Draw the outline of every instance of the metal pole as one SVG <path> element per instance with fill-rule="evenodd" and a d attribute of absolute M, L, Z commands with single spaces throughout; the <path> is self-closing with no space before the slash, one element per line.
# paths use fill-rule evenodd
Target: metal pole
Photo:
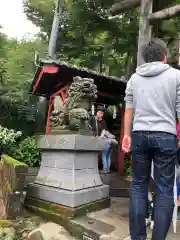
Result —
<path fill-rule="evenodd" d="M 48 50 L 48 56 L 52 58 L 54 58 L 56 50 L 56 47 L 58 35 L 60 21 L 61 7 L 60 1 L 62 0 L 57 0 L 56 5 L 52 27 L 49 43 Z"/>

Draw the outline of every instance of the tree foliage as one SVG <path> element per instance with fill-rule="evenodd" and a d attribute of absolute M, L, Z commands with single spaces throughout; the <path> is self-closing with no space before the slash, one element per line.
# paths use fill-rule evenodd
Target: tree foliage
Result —
<path fill-rule="evenodd" d="M 58 35 L 57 51 L 60 57 L 74 64 L 82 65 L 97 70 L 104 71 L 110 74 L 119 76 L 131 74 L 136 65 L 136 61 L 139 20 L 139 9 L 134 9 L 124 13 L 119 16 L 114 18 L 110 17 L 107 10 L 116 1 L 106 0 L 67 0 L 63 2 L 60 20 L 59 37 Z M 24 10 L 28 18 L 35 24 L 40 27 L 46 34 L 49 39 L 52 24 L 55 5 L 55 0 L 38 1 L 34 0 L 24 0 Z M 174 55 L 174 46 L 176 46 L 177 33 L 178 31 L 177 22 L 174 18 L 173 20 L 159 22 L 154 25 L 153 29 L 155 35 L 164 38 L 166 42 L 170 45 L 171 54 L 174 59 L 170 59 L 172 63 L 178 57 Z M 179 0 L 160 0 L 154 2 L 154 11 L 179 3 Z"/>
<path fill-rule="evenodd" d="M 134 9 L 112 18 L 107 11 L 114 2 L 111 0 L 66 0 L 62 1 L 62 7 L 57 45 L 57 57 L 77 65 L 86 67 L 112 75 L 120 76 L 124 75 L 128 76 L 132 73 L 136 66 L 137 45 L 138 41 L 139 13 L 139 9 Z M 0 101 L 1 109 L 0 120 L 6 125 L 11 125 L 12 121 L 33 123 L 35 108 L 36 101 L 31 99 L 30 102 L 28 93 L 30 84 L 34 76 L 35 69 L 34 60 L 35 51 L 39 51 L 41 56 L 44 57 L 44 52 L 47 52 L 47 47 L 52 25 L 55 6 L 55 0 L 24 0 L 24 11 L 30 21 L 40 28 L 40 32 L 36 38 L 32 40 L 28 40 L 24 39 L 20 42 L 16 40 L 7 38 L 4 34 L 0 33 Z M 177 41 L 177 37 L 179 38 L 180 27 L 178 19 L 163 21 L 153 26 L 154 34 L 166 40 L 169 46 L 170 54 L 170 60 L 172 63 L 177 62 L 179 45 Z M 179 3 L 180 1 L 161 0 L 154 3 L 154 11 L 175 3 Z M 23 129 L 27 128 L 24 125 Z"/>
<path fill-rule="evenodd" d="M 4 34 L 0 33 L 0 106 L 1 110 L 0 115 L 0 120 L 1 124 L 9 128 L 13 128 L 19 130 L 21 130 L 28 134 L 34 133 L 33 132 L 35 121 L 35 115 L 36 109 L 34 104 L 37 102 L 31 99 L 29 93 L 30 85 L 34 76 L 35 70 L 34 59 L 35 51 L 39 51 L 42 55 L 46 51 L 47 47 L 47 43 L 41 39 L 37 38 L 33 40 L 26 40 L 18 41 L 14 39 L 8 39 Z"/>
<path fill-rule="evenodd" d="M 111 6 L 112 1 L 108 0 L 99 0 L 95 1 L 85 0 L 75 0 L 77 1 L 68 0 L 63 3 L 60 21 L 60 26 L 57 47 L 57 51 L 61 57 L 74 64 L 82 65 L 93 69 L 106 71 L 111 74 L 121 76 L 124 71 L 125 59 L 127 52 L 134 51 L 136 45 L 138 32 L 138 22 L 137 24 L 138 11 L 123 14 L 121 18 L 110 18 L 106 10 Z M 27 16 L 31 21 L 42 29 L 47 35 L 49 38 L 53 19 L 53 10 L 55 6 L 55 0 L 50 0 L 44 1 L 24 0 L 24 9 Z"/>

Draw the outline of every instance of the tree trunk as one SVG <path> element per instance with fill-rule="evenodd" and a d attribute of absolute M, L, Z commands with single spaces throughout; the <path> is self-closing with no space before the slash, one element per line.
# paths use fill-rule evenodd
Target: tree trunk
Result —
<path fill-rule="evenodd" d="M 111 7 L 110 12 L 112 15 L 116 15 L 121 13 L 132 8 L 134 8 L 140 6 L 141 0 L 121 0 L 121 1 L 115 4 Z"/>

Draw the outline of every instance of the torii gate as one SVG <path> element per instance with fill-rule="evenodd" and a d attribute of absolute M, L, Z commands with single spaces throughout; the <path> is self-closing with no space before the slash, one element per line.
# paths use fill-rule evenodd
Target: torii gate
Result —
<path fill-rule="evenodd" d="M 154 2 L 159 0 L 152 1 L 154 0 L 119 0 L 119 2 L 115 4 L 111 7 L 110 11 L 112 15 L 116 15 L 133 8 L 140 6 L 140 16 L 139 29 L 139 33 L 138 50 L 137 65 L 139 65 L 143 63 L 143 61 L 141 53 L 141 47 L 144 41 L 149 41 L 152 35 L 152 23 L 153 21 L 158 20 L 169 19 L 177 16 L 180 15 L 180 4 L 161 10 L 157 12 L 152 12 L 153 8 L 153 4 Z"/>
<path fill-rule="evenodd" d="M 168 19 L 175 17 L 179 14 L 180 14 L 180 4 L 175 5 L 175 6 L 158 11 L 153 13 L 153 3 L 155 3 L 155 1 L 160 1 L 158 0 L 118 0 L 118 3 L 114 4 L 111 8 L 110 11 L 111 15 L 117 15 L 122 13 L 133 8 L 140 7 L 140 11 L 139 32 L 138 48 L 137 59 L 137 65 L 141 65 L 144 62 L 142 57 L 141 48 L 142 44 L 146 41 L 150 40 L 152 36 L 152 24 L 155 20 L 159 20 Z M 124 169 L 124 154 L 122 151 L 120 152 L 119 167 L 120 173 L 123 173 Z M 122 141 L 123 133 L 123 125 L 122 128 L 120 142 Z"/>

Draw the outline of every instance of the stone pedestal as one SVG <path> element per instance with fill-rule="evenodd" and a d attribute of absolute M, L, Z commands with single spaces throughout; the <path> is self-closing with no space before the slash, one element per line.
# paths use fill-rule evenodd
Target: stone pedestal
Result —
<path fill-rule="evenodd" d="M 103 184 L 100 178 L 98 167 L 98 152 L 104 150 L 104 142 L 96 137 L 80 135 L 50 135 L 48 136 L 40 136 L 38 140 L 38 148 L 42 150 L 42 158 L 40 170 L 34 183 L 28 186 L 27 194 L 27 198 L 33 198 L 65 206 L 72 208 L 76 208 L 80 206 L 101 200 L 109 198 L 109 187 Z"/>

